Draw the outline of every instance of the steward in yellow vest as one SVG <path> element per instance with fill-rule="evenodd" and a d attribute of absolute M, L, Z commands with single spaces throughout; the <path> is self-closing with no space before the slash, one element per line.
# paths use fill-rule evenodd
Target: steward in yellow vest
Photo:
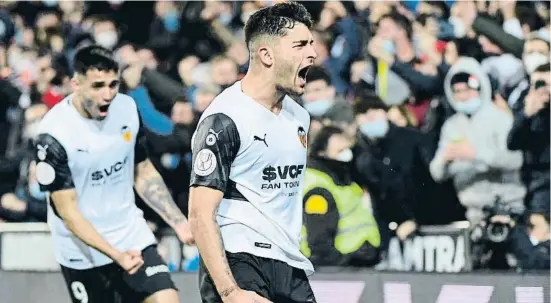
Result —
<path fill-rule="evenodd" d="M 303 201 L 304 205 L 304 223 L 302 234 L 301 250 L 316 266 L 374 266 L 379 260 L 380 234 L 375 220 L 368 207 L 364 205 L 364 193 L 361 187 L 352 181 L 350 173 L 349 164 L 353 157 L 350 148 L 350 143 L 339 128 L 330 126 L 322 129 L 311 146 L 311 155 L 306 172 Z"/>

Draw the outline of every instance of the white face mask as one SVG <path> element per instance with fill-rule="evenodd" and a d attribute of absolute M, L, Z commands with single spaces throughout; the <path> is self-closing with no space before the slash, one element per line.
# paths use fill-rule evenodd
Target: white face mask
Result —
<path fill-rule="evenodd" d="M 535 238 L 535 237 L 530 235 L 529 237 L 530 241 L 534 247 L 535 246 L 538 245 L 540 241 Z"/>
<path fill-rule="evenodd" d="M 106 31 L 108 32 L 104 32 L 97 34 L 94 38 L 96 43 L 105 48 L 110 49 L 111 49 L 117 44 L 118 40 L 118 36 L 116 32 L 114 31 Z"/>
<path fill-rule="evenodd" d="M 549 57 L 539 53 L 532 53 L 527 55 L 526 54 L 523 58 L 523 62 L 525 67 L 526 72 L 529 74 L 533 73 L 537 67 L 538 67 L 549 62 Z"/>
<path fill-rule="evenodd" d="M 459 18 L 455 17 L 450 17 L 448 20 L 452 25 L 454 29 L 454 34 L 457 38 L 461 38 L 465 36 L 466 34 L 466 28 L 464 24 Z"/>
<path fill-rule="evenodd" d="M 346 149 L 342 151 L 337 155 L 335 160 L 342 162 L 350 162 L 353 158 L 353 154 L 351 150 L 352 149 Z"/>

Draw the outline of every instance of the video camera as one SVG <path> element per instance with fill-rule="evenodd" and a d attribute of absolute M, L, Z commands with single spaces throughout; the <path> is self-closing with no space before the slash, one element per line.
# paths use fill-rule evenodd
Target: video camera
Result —
<path fill-rule="evenodd" d="M 495 216 L 511 216 L 513 221 L 516 216 L 507 202 L 503 200 L 497 195 L 493 206 L 485 206 L 483 210 L 485 214 L 485 218 L 486 226 L 484 230 L 483 237 L 487 240 L 493 243 L 501 243 L 506 241 L 509 235 L 510 231 L 510 225 L 505 223 L 497 222 L 491 222 L 491 218 Z"/>

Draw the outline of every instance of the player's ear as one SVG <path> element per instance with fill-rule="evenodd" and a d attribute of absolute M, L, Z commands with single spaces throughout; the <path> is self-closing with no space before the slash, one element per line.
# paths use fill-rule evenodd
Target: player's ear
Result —
<path fill-rule="evenodd" d="M 259 47 L 258 52 L 259 59 L 264 65 L 268 66 L 268 67 L 273 65 L 274 63 L 274 56 L 273 49 L 266 45 L 262 45 L 264 46 Z"/>
<path fill-rule="evenodd" d="M 80 82 L 76 73 L 75 73 L 73 77 L 71 79 L 71 87 L 74 92 L 76 92 L 80 91 Z"/>

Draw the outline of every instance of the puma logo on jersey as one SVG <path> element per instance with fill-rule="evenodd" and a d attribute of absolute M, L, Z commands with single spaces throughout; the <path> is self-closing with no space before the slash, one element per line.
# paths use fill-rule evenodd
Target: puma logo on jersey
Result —
<path fill-rule="evenodd" d="M 150 277 L 159 273 L 168 272 L 169 272 L 169 268 L 166 265 L 162 264 L 163 265 L 150 266 L 146 268 L 146 272 L 145 270 L 147 276 Z"/>
<path fill-rule="evenodd" d="M 253 136 L 254 141 L 258 141 L 265 142 L 263 143 L 267 146 L 265 147 L 268 147 L 268 145 L 266 141 L 266 134 L 264 134 L 264 138 L 263 139 L 255 135 L 254 138 Z"/>
<path fill-rule="evenodd" d="M 37 145 L 37 150 L 38 148 L 37 155 L 38 159 L 42 161 L 46 160 L 47 150 L 49 146 L 47 145 L 41 146 L 43 145 Z"/>
<path fill-rule="evenodd" d="M 224 130 L 219 130 L 221 131 L 217 132 L 211 128 L 208 131 L 209 134 L 207 135 L 205 143 L 209 146 L 211 146 L 215 144 L 219 138 L 219 134 Z"/>

